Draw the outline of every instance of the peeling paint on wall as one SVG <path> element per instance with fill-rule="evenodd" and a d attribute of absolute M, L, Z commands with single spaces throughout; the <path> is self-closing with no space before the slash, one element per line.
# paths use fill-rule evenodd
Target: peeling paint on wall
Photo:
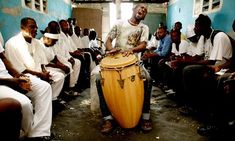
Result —
<path fill-rule="evenodd" d="M 20 22 L 23 17 L 31 17 L 35 19 L 38 25 L 38 32 L 37 38 L 39 38 L 43 35 L 39 32 L 39 30 L 44 30 L 49 22 L 52 20 L 54 20 L 58 21 L 63 18 L 64 19 L 66 19 L 70 17 L 72 12 L 71 5 L 71 0 L 48 0 L 47 7 L 48 5 L 47 13 L 40 12 L 35 10 L 33 10 L 22 5 L 23 0 L 0 0 L 0 18 L 1 16 L 0 25 L 0 30 L 2 33 L 3 37 L 5 41 L 9 39 L 11 37 L 19 33 L 20 29 Z"/>
<path fill-rule="evenodd" d="M 21 8 L 20 7 L 16 7 L 14 8 L 3 8 L 2 11 L 3 13 L 8 14 L 13 16 L 17 16 L 20 15 L 21 11 Z"/>

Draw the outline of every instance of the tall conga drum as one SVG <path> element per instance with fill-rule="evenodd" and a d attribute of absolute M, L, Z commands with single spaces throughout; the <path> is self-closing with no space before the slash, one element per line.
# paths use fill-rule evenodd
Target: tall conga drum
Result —
<path fill-rule="evenodd" d="M 138 63 L 138 58 L 134 55 L 130 55 L 127 57 L 123 57 L 122 54 L 117 54 L 112 56 L 108 56 L 102 59 L 100 63 L 101 71 L 101 82 L 103 94 L 108 107 L 113 116 L 117 121 L 122 128 L 131 128 L 135 127 L 138 123 L 141 116 L 144 98 L 144 83 L 140 72 L 140 68 L 137 63 Z"/>

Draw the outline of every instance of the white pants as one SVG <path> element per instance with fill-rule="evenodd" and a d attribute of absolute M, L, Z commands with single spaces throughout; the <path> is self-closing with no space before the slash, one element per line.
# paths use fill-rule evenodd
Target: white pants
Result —
<path fill-rule="evenodd" d="M 62 90 L 64 84 L 65 76 L 61 71 L 61 70 L 57 68 L 47 67 L 45 68 L 49 71 L 52 78 L 53 82 L 51 85 L 52 89 L 52 100 L 56 100 Z"/>
<path fill-rule="evenodd" d="M 94 62 L 93 60 L 90 52 L 86 52 L 84 53 L 89 54 L 90 58 L 90 73 L 96 66 L 95 60 Z"/>
<path fill-rule="evenodd" d="M 81 65 L 81 64 L 80 60 L 74 58 L 75 62 L 74 66 L 71 66 L 73 65 L 69 62 L 68 61 L 67 59 L 62 57 L 58 57 L 61 62 L 65 65 L 70 68 L 70 79 L 69 86 L 70 88 L 74 87 L 77 83 L 78 78 L 79 76 Z M 61 72 L 64 74 L 65 74 L 62 70 Z"/>
<path fill-rule="evenodd" d="M 73 70 L 70 74 L 70 85 L 68 86 L 73 87 L 74 87 L 77 82 L 80 72 L 81 64 L 80 60 L 74 58 L 75 62 L 73 67 L 72 68 Z"/>
<path fill-rule="evenodd" d="M 50 84 L 34 76 L 26 74 L 30 76 L 31 84 L 32 91 L 26 94 L 27 96 L 16 91 L 6 86 L 2 85 L 0 85 L 0 99 L 5 98 L 12 98 L 20 102 L 20 103 L 22 107 L 22 131 L 23 129 L 25 135 L 29 137 L 50 136 L 50 131 L 52 120 L 52 93 Z M 33 108 L 35 112 L 33 115 Z"/>

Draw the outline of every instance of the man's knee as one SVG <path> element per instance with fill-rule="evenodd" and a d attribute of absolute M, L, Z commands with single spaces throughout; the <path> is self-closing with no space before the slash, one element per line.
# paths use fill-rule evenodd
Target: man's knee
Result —
<path fill-rule="evenodd" d="M 11 111 L 17 110 L 21 110 L 21 106 L 20 102 L 14 99 L 10 98 L 4 98 L 6 99 L 1 99 L 0 102 L 0 112 L 2 112 L 6 110 L 13 110 Z"/>
<path fill-rule="evenodd" d="M 17 100 L 10 98 L 0 99 L 0 134 L 2 139 L 14 140 L 18 140 L 20 134 L 21 122 L 22 118 L 21 109 L 21 104 Z"/>

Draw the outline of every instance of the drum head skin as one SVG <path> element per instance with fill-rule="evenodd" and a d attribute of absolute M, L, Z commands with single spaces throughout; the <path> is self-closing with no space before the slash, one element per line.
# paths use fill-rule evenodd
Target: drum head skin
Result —
<path fill-rule="evenodd" d="M 133 64 L 137 61 L 137 57 L 134 55 L 132 55 L 132 54 L 127 57 L 125 56 L 124 58 L 123 56 L 120 52 L 119 54 L 111 55 L 106 57 L 102 59 L 100 63 L 101 67 L 108 68 L 112 68 L 125 67 L 129 65 Z"/>

